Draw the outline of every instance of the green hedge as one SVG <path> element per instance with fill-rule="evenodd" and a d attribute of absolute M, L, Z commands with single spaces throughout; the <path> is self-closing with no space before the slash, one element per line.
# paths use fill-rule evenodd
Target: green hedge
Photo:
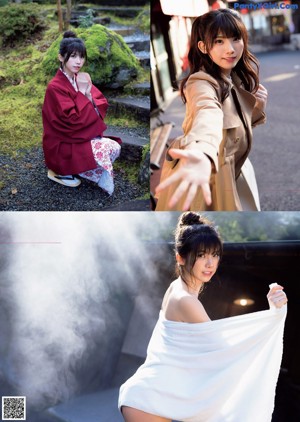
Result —
<path fill-rule="evenodd" d="M 41 9 L 39 5 L 32 3 L 28 4 L 20 4 L 5 6 L 0 8 L 0 35 L 2 38 L 2 42 L 3 46 L 14 45 L 18 42 L 21 41 L 45 28 L 45 24 Z"/>

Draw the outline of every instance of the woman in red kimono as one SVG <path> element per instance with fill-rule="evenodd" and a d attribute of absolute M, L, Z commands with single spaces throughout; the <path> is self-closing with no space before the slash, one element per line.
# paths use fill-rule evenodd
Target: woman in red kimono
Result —
<path fill-rule="evenodd" d="M 87 58 L 86 48 L 82 40 L 76 37 L 73 32 L 67 30 L 61 43 L 58 57 L 61 64 L 55 76 L 48 85 L 42 110 L 43 128 L 43 147 L 46 165 L 48 169 L 48 176 L 51 180 L 70 187 L 77 187 L 81 182 L 74 174 L 93 181 L 104 190 L 111 195 L 114 189 L 112 163 L 119 157 L 121 140 L 117 138 L 112 139 L 102 136 L 107 127 L 103 121 L 108 107 L 107 100 L 99 90 L 93 85 L 89 73 L 79 72 Z"/>

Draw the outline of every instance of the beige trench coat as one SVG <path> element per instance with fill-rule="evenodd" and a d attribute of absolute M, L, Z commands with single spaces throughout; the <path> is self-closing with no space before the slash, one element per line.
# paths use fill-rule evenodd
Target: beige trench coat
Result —
<path fill-rule="evenodd" d="M 176 148 L 183 149 L 192 143 L 210 158 L 213 164 L 213 168 L 210 181 L 210 186 L 212 194 L 212 204 L 208 207 L 204 201 L 201 188 L 198 189 L 196 196 L 191 205 L 190 210 L 199 211 L 205 210 L 226 211 L 259 210 L 259 202 L 255 177 L 251 163 L 247 158 L 251 148 L 252 140 L 252 127 L 264 123 L 266 119 L 265 114 L 254 107 L 256 100 L 254 96 L 243 88 L 240 79 L 234 74 L 232 78 L 232 87 L 235 91 L 242 115 L 238 114 L 232 94 L 221 104 L 220 99 L 220 88 L 218 82 L 202 70 L 190 76 L 186 85 L 186 115 L 182 126 L 184 135 L 177 137 L 169 148 Z M 172 210 L 182 211 L 185 196 L 170 210 L 167 205 L 179 182 L 167 188 L 158 195 L 156 211 Z M 178 160 L 172 159 L 167 151 L 161 174 L 161 181 L 177 170 Z M 239 148 L 240 143 L 246 144 L 246 150 L 236 162 L 236 154 Z M 244 122 L 243 126 L 241 118 Z"/>

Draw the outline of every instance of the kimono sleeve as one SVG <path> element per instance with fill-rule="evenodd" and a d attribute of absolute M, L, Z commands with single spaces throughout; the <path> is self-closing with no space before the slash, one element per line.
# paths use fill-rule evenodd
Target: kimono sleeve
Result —
<path fill-rule="evenodd" d="M 102 119 L 104 119 L 105 116 L 108 108 L 108 104 L 107 100 L 100 90 L 99 91 L 93 84 L 91 93 L 92 95 L 93 101 L 99 112 Z"/>
<path fill-rule="evenodd" d="M 66 91 L 61 88 L 56 86 L 47 88 L 44 102 L 43 111 L 47 116 L 48 121 L 53 127 L 55 129 L 66 135 L 71 134 L 76 135 L 76 132 L 82 131 L 83 128 L 88 128 L 93 125 L 99 118 L 91 102 L 79 91 L 71 95 L 70 92 Z"/>
<path fill-rule="evenodd" d="M 185 139 L 185 143 L 188 148 L 198 148 L 211 159 L 216 169 L 218 169 L 218 154 L 220 143 L 222 142 L 223 132 L 223 113 L 219 99 L 216 90 L 210 82 L 203 80 L 195 80 L 187 83 L 186 92 L 186 97 L 191 121 L 190 128 L 186 134 Z"/>

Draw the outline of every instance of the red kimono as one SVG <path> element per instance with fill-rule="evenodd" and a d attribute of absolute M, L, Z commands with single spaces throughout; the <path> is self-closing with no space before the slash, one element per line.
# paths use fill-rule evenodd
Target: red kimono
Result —
<path fill-rule="evenodd" d="M 97 113 L 93 105 L 86 96 L 79 91 L 77 92 L 62 71 L 58 70 L 55 76 L 48 85 L 45 95 L 42 111 L 43 126 L 44 130 L 43 135 L 43 147 L 46 166 L 56 173 L 61 175 L 78 174 L 96 168 L 97 164 L 94 158 L 90 141 L 97 136 L 101 137 L 107 127 L 103 121 L 108 107 L 108 102 L 101 92 L 93 85 L 91 92 L 95 104 L 99 112 L 100 116 Z M 121 143 L 121 139 L 115 138 L 117 142 Z"/>

